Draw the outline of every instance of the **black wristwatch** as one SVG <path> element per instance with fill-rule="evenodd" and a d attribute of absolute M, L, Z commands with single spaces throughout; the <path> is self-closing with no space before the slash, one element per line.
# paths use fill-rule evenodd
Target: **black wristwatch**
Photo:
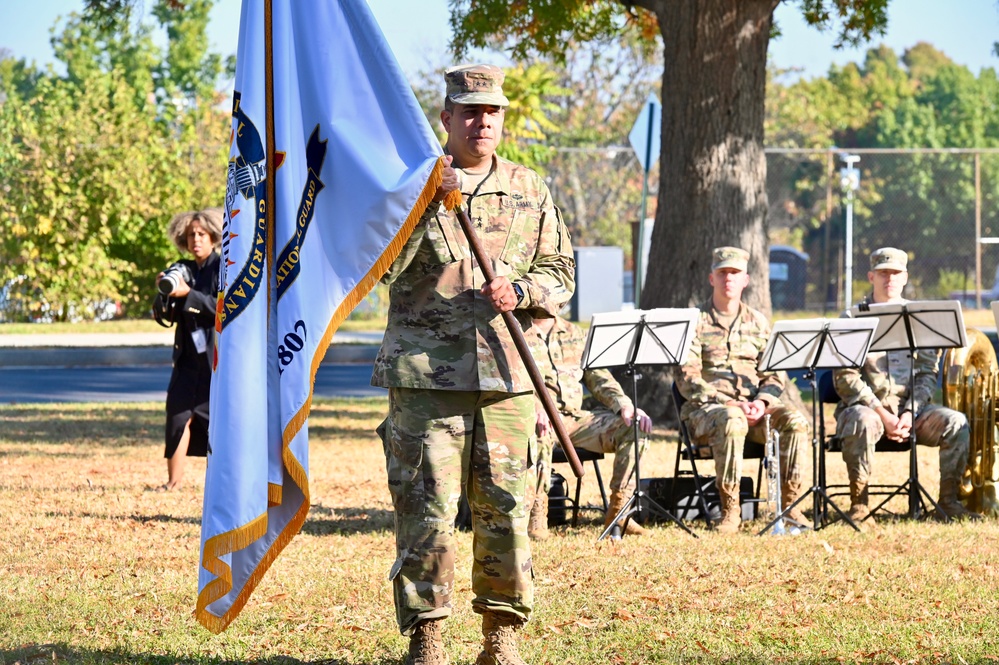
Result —
<path fill-rule="evenodd" d="M 523 289 L 519 283 L 512 283 L 512 287 L 517 297 L 517 303 L 518 305 L 523 301 L 524 297 L 524 293 Z"/>

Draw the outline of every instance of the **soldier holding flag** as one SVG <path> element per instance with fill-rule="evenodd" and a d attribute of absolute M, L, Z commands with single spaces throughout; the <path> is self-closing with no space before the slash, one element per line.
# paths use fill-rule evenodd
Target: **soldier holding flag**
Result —
<path fill-rule="evenodd" d="M 482 615 L 484 646 L 476 665 L 523 664 L 516 648 L 515 632 L 529 618 L 534 600 L 525 495 L 534 459 L 534 400 L 531 381 L 500 313 L 512 311 L 525 330 L 534 317 L 554 317 L 570 298 L 574 287 L 574 265 L 568 233 L 540 175 L 496 155 L 508 100 L 502 92 L 503 71 L 492 65 L 452 67 L 445 75 L 447 89 L 441 119 L 448 135 L 445 149 L 452 160 L 439 191 L 383 280 L 391 285 L 388 323 L 371 384 L 388 388 L 390 401 L 385 440 L 387 474 L 396 514 L 397 559 L 390 570 L 400 631 L 411 637 L 407 665 L 448 663 L 441 632 L 442 621 L 452 613 L 456 548 L 452 528 L 463 488 L 472 512 L 474 562 L 472 568 L 473 610 Z M 480 241 L 492 261 L 495 279 L 486 283 L 456 216 L 439 205 L 447 193 L 459 188 Z"/>

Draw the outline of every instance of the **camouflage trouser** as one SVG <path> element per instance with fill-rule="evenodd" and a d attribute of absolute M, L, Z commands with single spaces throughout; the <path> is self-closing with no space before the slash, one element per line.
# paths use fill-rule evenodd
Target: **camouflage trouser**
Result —
<path fill-rule="evenodd" d="M 609 486 L 612 491 L 627 489 L 633 486 L 633 471 L 635 459 L 633 426 L 628 426 L 619 415 L 604 407 L 600 407 L 591 411 L 585 411 L 576 416 L 562 414 L 562 421 L 575 448 L 598 453 L 614 454 L 614 464 Z M 556 439 L 555 434 L 540 437 L 538 455 L 538 476 L 537 491 L 547 490 L 550 485 L 552 452 Z M 640 432 L 639 441 L 639 454 L 644 456 L 649 444 L 648 436 Z"/>
<path fill-rule="evenodd" d="M 695 445 L 710 445 L 715 465 L 718 484 L 738 484 L 742 475 L 743 449 L 745 441 L 766 443 L 764 418 L 751 428 L 744 413 L 739 407 L 716 404 L 709 404 L 689 412 L 686 419 L 689 431 Z M 780 459 L 782 484 L 801 482 L 801 458 L 807 446 L 809 426 L 804 416 L 792 407 L 780 406 L 767 410 L 771 417 L 771 425 L 779 434 Z"/>
<path fill-rule="evenodd" d="M 472 587 L 474 611 L 509 612 L 527 620 L 533 604 L 533 573 L 524 496 L 530 478 L 533 482 L 531 430 L 535 420 L 533 393 L 518 394 L 393 388 L 389 390 L 389 414 L 384 441 L 388 482 L 394 505 L 397 558 L 390 571 L 399 626 L 408 635 L 419 621 L 451 615 L 455 560 L 454 523 L 463 487 L 472 513 L 473 543 Z"/>
<path fill-rule="evenodd" d="M 939 461 L 941 480 L 959 480 L 966 466 L 969 441 L 969 429 L 966 417 L 963 413 L 937 405 L 926 405 L 914 422 L 917 444 L 939 448 Z M 873 410 L 860 404 L 846 408 L 838 414 L 836 435 L 842 443 L 842 452 L 851 481 L 869 482 L 872 460 L 876 444 L 884 435 L 885 430 L 881 417 Z"/>

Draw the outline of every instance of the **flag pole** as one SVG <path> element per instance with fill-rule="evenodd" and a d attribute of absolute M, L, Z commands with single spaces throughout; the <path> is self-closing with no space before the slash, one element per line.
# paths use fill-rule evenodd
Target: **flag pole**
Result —
<path fill-rule="evenodd" d="M 502 315 L 520 356 L 528 371 L 537 395 L 542 403 L 573 472 L 577 478 L 582 478 L 585 472 L 562 421 L 558 410 L 535 363 L 519 323 L 511 311 L 503 311 Z M 485 252 L 476 234 L 464 206 L 459 205 L 454 208 L 471 249 L 487 281 L 491 282 L 496 276 L 492 269 L 491 260 Z"/>
<path fill-rule="evenodd" d="M 265 94 L 265 167 L 266 171 L 265 192 L 266 199 L 265 210 L 267 229 L 266 250 L 267 273 L 268 327 L 270 333 L 272 295 L 271 291 L 274 269 L 274 237 L 276 206 L 275 158 L 276 152 L 274 109 L 273 27 L 272 0 L 264 0 Z"/>

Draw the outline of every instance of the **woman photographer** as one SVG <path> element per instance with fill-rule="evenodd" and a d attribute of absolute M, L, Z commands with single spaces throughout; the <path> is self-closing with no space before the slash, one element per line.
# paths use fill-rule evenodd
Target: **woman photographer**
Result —
<path fill-rule="evenodd" d="M 167 235 L 181 251 L 188 250 L 194 260 L 182 260 L 157 277 L 160 286 L 169 289 L 166 309 L 172 311 L 176 326 L 173 355 L 173 370 L 167 393 L 166 407 L 165 456 L 168 461 L 168 482 L 159 489 L 171 490 L 181 486 L 186 456 L 207 456 L 208 445 L 209 398 L 216 301 L 219 272 L 219 248 L 222 231 L 222 208 L 180 213 L 169 222 Z"/>

